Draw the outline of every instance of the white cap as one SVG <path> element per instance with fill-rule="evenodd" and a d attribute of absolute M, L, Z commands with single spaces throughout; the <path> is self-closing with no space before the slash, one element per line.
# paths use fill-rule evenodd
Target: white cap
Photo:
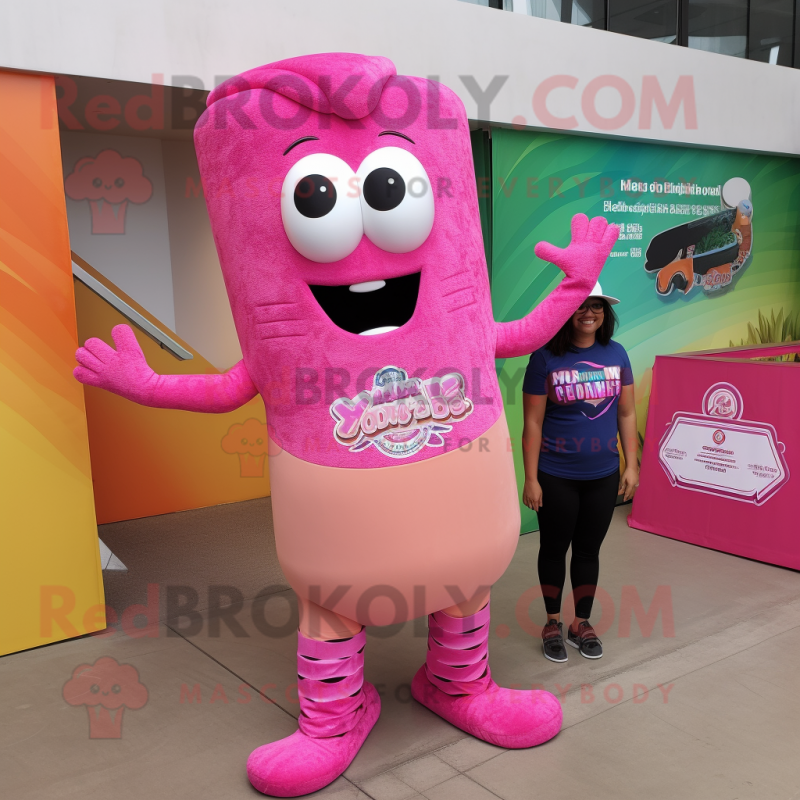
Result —
<path fill-rule="evenodd" d="M 614 305 L 619 304 L 620 300 L 614 297 L 607 295 L 603 293 L 602 288 L 598 281 L 593 288 L 589 296 L 592 297 L 599 297 L 605 299 L 610 305 Z"/>

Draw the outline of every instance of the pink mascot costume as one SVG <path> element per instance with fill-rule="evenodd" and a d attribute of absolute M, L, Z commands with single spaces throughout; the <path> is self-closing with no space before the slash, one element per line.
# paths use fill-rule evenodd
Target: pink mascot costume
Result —
<path fill-rule="evenodd" d="M 298 656 L 299 731 L 253 751 L 247 764 L 250 781 L 261 793 L 293 797 L 319 789 L 337 778 L 352 761 L 380 714 L 376 689 L 363 680 L 365 624 L 386 625 L 429 614 L 428 656 L 411 683 L 413 698 L 452 724 L 485 741 L 507 748 L 526 748 L 554 737 L 563 719 L 558 701 L 548 692 L 516 692 L 495 685 L 488 665 L 489 589 L 509 565 L 518 540 L 519 521 L 512 455 L 493 359 L 526 355 L 546 342 L 590 293 L 619 231 L 601 218 L 574 217 L 569 248 L 540 243 L 535 253 L 561 267 L 566 276 L 554 293 L 522 320 L 503 324 L 493 321 L 467 120 L 458 96 L 437 82 L 398 75 L 389 59 L 349 54 L 324 54 L 289 59 L 246 72 L 214 89 L 194 136 L 213 230 L 244 359 L 223 375 L 158 376 L 148 367 L 131 328 L 119 326 L 112 331 L 116 349 L 94 338 L 77 352 L 76 378 L 148 406 L 225 413 L 261 393 L 267 411 L 275 529 L 280 563 L 301 604 Z M 397 501 L 414 514 L 393 514 Z"/>

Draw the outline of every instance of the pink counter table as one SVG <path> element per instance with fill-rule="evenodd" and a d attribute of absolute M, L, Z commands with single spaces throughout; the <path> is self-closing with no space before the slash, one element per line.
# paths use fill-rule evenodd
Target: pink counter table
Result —
<path fill-rule="evenodd" d="M 778 346 L 751 346 L 656 357 L 643 452 L 640 482 L 628 522 L 631 527 L 713 549 L 800 570 L 800 362 L 755 360 L 800 352 L 800 341 Z"/>

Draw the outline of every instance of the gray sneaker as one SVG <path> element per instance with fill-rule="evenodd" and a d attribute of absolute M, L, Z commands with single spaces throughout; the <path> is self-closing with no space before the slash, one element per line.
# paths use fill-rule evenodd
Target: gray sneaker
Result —
<path fill-rule="evenodd" d="M 598 659 L 602 657 L 603 653 L 602 643 L 588 621 L 584 621 L 579 624 L 577 633 L 573 633 L 571 627 L 568 628 L 568 633 L 567 642 L 572 646 L 579 650 L 582 656 L 589 659 Z"/>
<path fill-rule="evenodd" d="M 568 661 L 568 657 L 562 633 L 562 623 L 558 622 L 554 619 L 550 619 L 542 631 L 543 647 L 543 653 L 546 658 L 554 662 L 562 663 Z"/>

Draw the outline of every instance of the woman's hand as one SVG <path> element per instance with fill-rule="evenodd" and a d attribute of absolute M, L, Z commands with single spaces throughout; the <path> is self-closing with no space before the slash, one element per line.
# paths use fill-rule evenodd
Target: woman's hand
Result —
<path fill-rule="evenodd" d="M 632 499 L 639 484 L 639 473 L 638 468 L 629 465 L 625 470 L 620 480 L 618 494 L 624 494 L 624 501 L 628 501 Z"/>
<path fill-rule="evenodd" d="M 522 500 L 525 505 L 532 510 L 538 512 L 542 506 L 542 489 L 537 479 L 525 480 L 523 489 Z"/>

